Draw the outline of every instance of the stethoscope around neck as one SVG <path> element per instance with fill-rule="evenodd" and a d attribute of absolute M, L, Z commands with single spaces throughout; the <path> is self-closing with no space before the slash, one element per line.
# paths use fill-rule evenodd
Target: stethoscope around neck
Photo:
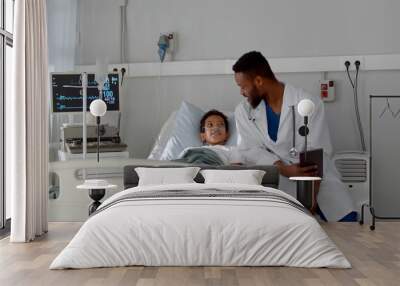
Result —
<path fill-rule="evenodd" d="M 290 108 L 291 108 L 292 118 L 292 146 L 289 151 L 289 156 L 296 159 L 299 153 L 297 149 L 296 148 L 296 118 L 295 105 L 291 105 Z M 256 123 L 256 119 L 253 114 L 252 109 L 249 105 L 248 115 L 248 119 L 253 122 L 260 134 L 263 134 Z M 309 131 L 310 130 L 304 125 L 300 127 L 298 131 L 301 136 L 303 136 L 308 135 Z M 267 150 L 268 151 L 275 154 L 276 153 L 271 150 L 264 144 L 264 146 Z"/>

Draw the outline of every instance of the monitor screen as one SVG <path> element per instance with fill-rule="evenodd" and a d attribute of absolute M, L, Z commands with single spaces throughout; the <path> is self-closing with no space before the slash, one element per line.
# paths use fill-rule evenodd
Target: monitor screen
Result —
<path fill-rule="evenodd" d="M 83 99 L 81 74 L 57 74 L 55 73 L 51 75 L 52 89 L 52 108 L 53 112 L 82 112 L 82 97 Z M 107 105 L 107 110 L 112 111 L 119 110 L 119 74 L 109 74 L 108 79 L 105 83 L 102 91 L 103 99 Z M 94 100 L 99 98 L 99 92 L 94 74 L 88 74 L 87 103 L 87 110 L 89 111 L 90 103 Z"/>

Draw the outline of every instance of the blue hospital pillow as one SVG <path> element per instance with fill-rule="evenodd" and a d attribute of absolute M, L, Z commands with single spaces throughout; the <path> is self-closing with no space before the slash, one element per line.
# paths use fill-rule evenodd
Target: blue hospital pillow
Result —
<path fill-rule="evenodd" d="M 160 160 L 161 156 L 165 149 L 165 147 L 168 141 L 169 140 L 174 129 L 176 116 L 177 111 L 173 111 L 167 120 L 163 125 L 154 144 L 150 153 L 147 159 L 156 160 Z"/>
<path fill-rule="evenodd" d="M 228 117 L 229 129 L 229 138 L 226 144 L 228 146 L 237 146 L 238 140 L 238 133 L 236 128 L 236 124 L 234 114 L 233 112 L 225 112 L 221 111 Z"/>
<path fill-rule="evenodd" d="M 185 148 L 190 147 L 197 147 L 202 145 L 199 135 L 199 123 L 204 113 L 204 111 L 196 106 L 189 103 L 183 101 L 176 115 L 175 127 L 174 128 L 170 138 L 167 142 L 164 150 L 159 160 L 170 160 L 177 159 L 179 155 Z"/>

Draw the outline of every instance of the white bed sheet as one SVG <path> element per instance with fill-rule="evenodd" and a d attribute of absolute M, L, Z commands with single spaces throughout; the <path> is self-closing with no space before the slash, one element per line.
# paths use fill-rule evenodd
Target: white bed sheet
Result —
<path fill-rule="evenodd" d="M 352 266 L 313 217 L 291 206 L 277 203 L 254 199 L 208 198 L 189 198 L 184 200 L 170 199 L 156 199 L 124 202 L 106 209 L 87 220 L 72 240 L 51 264 L 50 269 L 104 267 L 135 265 L 156 266 L 246 266 L 280 266 L 348 268 Z M 294 200 L 292 197 L 278 190 L 261 186 L 230 184 L 178 184 L 180 185 L 148 186 L 132 188 L 116 194 L 105 201 L 102 206 L 115 199 L 130 192 L 161 190 L 201 190 L 205 188 L 216 188 L 228 190 L 267 190 Z"/>

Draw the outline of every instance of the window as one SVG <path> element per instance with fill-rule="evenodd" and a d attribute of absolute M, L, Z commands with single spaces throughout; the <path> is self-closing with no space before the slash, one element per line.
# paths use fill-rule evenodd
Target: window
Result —
<path fill-rule="evenodd" d="M 5 26 L 4 26 L 6 31 L 10 32 L 11 34 L 13 33 L 13 29 L 14 11 L 14 0 L 5 0 Z"/>
<path fill-rule="evenodd" d="M 5 149 L 4 151 L 5 143 L 5 106 L 7 97 L 11 94 L 11 74 L 13 66 L 12 57 L 13 40 L 14 0 L 0 0 L 0 228 L 4 229 L 7 220 L 10 216 L 10 196 L 5 187 Z M 0 232 L 1 237 L 2 232 Z"/>

